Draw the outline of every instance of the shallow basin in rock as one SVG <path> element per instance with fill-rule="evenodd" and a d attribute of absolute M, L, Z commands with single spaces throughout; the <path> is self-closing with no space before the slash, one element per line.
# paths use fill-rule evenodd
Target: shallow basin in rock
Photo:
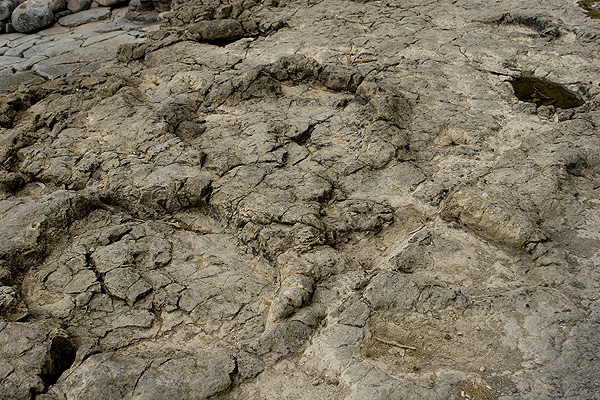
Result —
<path fill-rule="evenodd" d="M 582 1 L 578 1 L 578 5 L 585 10 L 590 17 L 596 19 L 600 19 L 600 1 L 596 0 L 580 0 Z"/>
<path fill-rule="evenodd" d="M 539 106 L 546 105 L 552 105 L 558 108 L 564 109 L 578 107 L 584 104 L 584 101 L 575 93 L 567 89 L 563 86 L 557 83 L 542 79 L 533 77 L 518 77 L 512 79 L 510 82 L 513 87 L 515 94 L 519 100 L 533 103 Z"/>

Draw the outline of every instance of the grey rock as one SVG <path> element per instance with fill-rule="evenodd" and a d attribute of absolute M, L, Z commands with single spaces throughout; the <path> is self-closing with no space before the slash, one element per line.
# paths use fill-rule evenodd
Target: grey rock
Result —
<path fill-rule="evenodd" d="M 78 26 L 92 22 L 102 20 L 108 18 L 111 12 L 110 9 L 104 8 L 96 8 L 94 9 L 81 11 L 61 18 L 58 22 L 61 26 L 73 27 Z"/>
<path fill-rule="evenodd" d="M 29 314 L 27 307 L 22 301 L 20 295 L 14 287 L 6 286 L 2 286 L 0 289 L 0 315 L 4 320 L 11 321 L 18 321 L 26 318 Z"/>
<path fill-rule="evenodd" d="M 35 0 L 27 0 L 27 1 L 18 6 L 13 12 L 11 19 L 14 27 L 18 32 L 26 33 L 33 32 L 51 25 L 54 21 L 54 14 L 48 4 Z"/>
<path fill-rule="evenodd" d="M 60 384 L 65 397 L 69 399 L 82 398 L 103 398 L 109 400 L 121 399 L 131 395 L 134 389 L 136 380 L 141 376 L 147 363 L 136 357 L 117 357 L 110 354 L 99 353 L 90 355 L 81 365 Z"/>
<path fill-rule="evenodd" d="M 394 268 L 397 271 L 405 273 L 414 273 L 416 270 L 429 268 L 433 265 L 433 261 L 429 255 L 425 246 L 421 246 L 417 245 L 410 245 L 400 253 L 389 259 L 390 263 Z"/>
<path fill-rule="evenodd" d="M 16 56 L 6 56 L 2 55 L 4 56 L 0 56 L 0 66 L 5 67 L 5 66 L 9 66 L 15 63 L 23 61 L 22 60 L 20 57 Z"/>
<path fill-rule="evenodd" d="M 46 384 L 42 378 L 51 375 L 55 377 L 70 367 L 75 358 L 76 349 L 65 334 L 52 324 L 40 323 L 12 322 L 13 323 L 0 322 L 0 344 L 2 361 L 0 365 L 0 371 L 4 376 L 0 385 L 0 394 L 3 398 L 18 399 L 18 400 L 31 398 L 31 394 L 40 394 L 46 389 Z"/>
<path fill-rule="evenodd" d="M 90 0 L 69 0 L 67 4 L 67 9 L 73 13 L 76 13 L 89 9 L 91 2 Z"/>
<path fill-rule="evenodd" d="M 119 3 L 123 2 L 123 0 L 95 0 L 99 5 L 104 6 L 106 7 L 115 5 Z"/>
<path fill-rule="evenodd" d="M 336 324 L 326 328 L 319 337 L 314 340 L 304 353 L 304 362 L 308 364 L 308 367 L 319 373 L 331 376 L 339 376 L 350 365 L 360 359 L 360 345 L 362 341 L 364 333 L 362 329 L 346 325 Z"/>
<path fill-rule="evenodd" d="M 68 62 L 55 64 L 56 60 L 45 60 L 35 64 L 32 68 L 32 71 L 41 76 L 47 79 L 52 80 L 60 77 L 64 77 L 78 70 L 87 64 L 79 62 L 74 62 L 70 63 Z"/>
<path fill-rule="evenodd" d="M 115 297 L 127 300 L 128 304 L 133 305 L 138 300 L 147 294 L 152 290 L 152 287 L 134 270 L 130 268 L 117 268 L 111 270 L 105 275 L 104 280 L 106 286 L 109 292 Z"/>
<path fill-rule="evenodd" d="M 155 367 L 151 367 L 143 373 L 137 382 L 133 395 L 133 399 L 156 399 L 161 398 L 166 399 L 170 398 L 189 399 L 207 399 L 228 389 L 232 383 L 230 375 L 235 370 L 235 363 L 232 358 L 225 356 L 213 358 L 208 358 L 197 360 L 190 358 L 168 360 Z"/>
<path fill-rule="evenodd" d="M 4 21 L 9 20 L 11 16 L 14 9 L 18 6 L 18 2 L 14 0 L 4 0 L 0 1 L 0 21 Z"/>
<path fill-rule="evenodd" d="M 69 15 L 72 13 L 71 11 L 67 9 L 63 9 L 63 10 L 56 13 L 55 16 L 55 20 L 58 20 L 65 16 Z"/>
<path fill-rule="evenodd" d="M 15 88 L 21 84 L 26 82 L 37 81 L 39 82 L 45 80 L 38 75 L 28 71 L 20 72 L 5 74 L 1 74 L 2 78 L 0 81 L 0 91 L 7 92 Z"/>
<path fill-rule="evenodd" d="M 66 9 L 66 4 L 65 0 L 37 0 L 45 3 L 49 6 L 53 13 L 55 17 L 59 18 L 58 14 Z"/>
<path fill-rule="evenodd" d="M 131 0 L 129 4 L 130 11 L 149 11 L 154 9 L 153 2 L 150 0 Z"/>
<path fill-rule="evenodd" d="M 88 211 L 89 201 L 81 195 L 67 191 L 57 191 L 50 195 L 38 197 L 38 201 L 18 202 L 7 200 L 1 203 L 4 210 L 10 209 L 11 213 L 3 214 L 0 225 L 0 233 L 4 239 L 0 247 L 0 253 L 4 262 L 2 274 L 2 280 L 16 276 L 34 263 L 45 254 L 47 244 L 50 240 L 75 219 L 79 218 Z"/>
<path fill-rule="evenodd" d="M 240 376 L 244 379 L 250 379 L 254 378 L 260 374 L 265 368 L 265 364 L 262 359 L 251 354 L 247 352 L 242 352 L 236 356 L 236 361 Z"/>
<path fill-rule="evenodd" d="M 406 312 L 412 310 L 419 295 L 419 288 L 413 281 L 400 274 L 389 272 L 379 272 L 371 281 L 364 291 L 364 298 L 374 310 L 386 310 L 398 312 Z"/>
<path fill-rule="evenodd" d="M 241 24 L 238 20 L 228 19 L 223 19 L 219 20 L 202 21 L 192 25 L 187 29 L 187 37 L 191 40 L 213 43 L 226 43 L 234 41 L 244 36 L 245 32 Z"/>

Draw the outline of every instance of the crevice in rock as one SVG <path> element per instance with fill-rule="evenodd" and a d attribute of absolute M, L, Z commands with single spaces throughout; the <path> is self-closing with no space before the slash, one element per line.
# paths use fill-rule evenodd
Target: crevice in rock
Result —
<path fill-rule="evenodd" d="M 300 134 L 290 139 L 300 145 L 304 145 L 310 138 L 310 137 L 316 126 L 320 124 L 322 122 L 315 122 L 317 123 L 310 124 L 307 129 L 303 131 Z"/>
<path fill-rule="evenodd" d="M 96 280 L 99 282 L 100 286 L 100 293 L 103 294 L 107 294 L 108 292 L 105 286 L 103 275 L 103 274 L 98 271 L 93 260 L 91 256 L 91 253 L 87 253 L 85 254 L 86 264 L 90 270 L 92 270 L 96 276 Z"/>
<path fill-rule="evenodd" d="M 58 336 L 52 339 L 47 359 L 40 376 L 44 383 L 46 388 L 56 383 L 62 374 L 71 367 L 75 359 L 77 350 L 73 344 L 67 337 Z"/>

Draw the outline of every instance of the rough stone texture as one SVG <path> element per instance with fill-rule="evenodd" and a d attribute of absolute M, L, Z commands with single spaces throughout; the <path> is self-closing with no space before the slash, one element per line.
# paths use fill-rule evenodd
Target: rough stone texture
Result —
<path fill-rule="evenodd" d="M 15 8 L 18 6 L 18 2 L 15 0 L 3 0 L 1 1 L 0 2 L 0 21 L 4 21 L 9 20 Z"/>
<path fill-rule="evenodd" d="M 65 0 L 37 0 L 35 1 L 40 1 L 47 4 L 50 8 L 52 11 L 54 15 L 56 15 L 60 12 L 66 9 L 66 4 Z"/>
<path fill-rule="evenodd" d="M 117 4 L 121 2 L 123 2 L 123 0 L 95 0 L 99 5 L 107 7 L 108 6 L 112 6 Z"/>
<path fill-rule="evenodd" d="M 52 24 L 54 21 L 54 15 L 50 6 L 45 2 L 34 0 L 27 0 L 16 8 L 13 12 L 11 18 L 13 26 L 18 32 L 27 33 L 38 30 Z"/>
<path fill-rule="evenodd" d="M 45 35 L 0 37 L 0 67 L 36 61 L 30 70 L 50 80 L 23 85 L 0 98 L 0 368 L 0 396 L 21 399 L 279 399 L 599 399 L 600 287 L 600 161 L 597 21 L 574 2 L 388 1 L 329 1 L 229 2 L 216 0 L 177 5 L 160 15 L 160 25 L 145 29 L 142 41 L 114 26 L 116 18 L 72 28 L 54 27 L 70 39 L 42 46 Z M 563 90 L 526 90 L 529 102 L 520 101 L 513 91 L 515 80 L 565 86 Z M 550 93 L 566 93 L 577 100 L 574 108 L 564 108 Z"/>
<path fill-rule="evenodd" d="M 106 8 L 96 8 L 94 9 L 86 10 L 62 17 L 58 22 L 60 25 L 70 27 L 79 26 L 88 23 L 105 19 L 109 17 L 110 13 L 110 9 Z"/>
<path fill-rule="evenodd" d="M 91 4 L 91 0 L 69 0 L 67 4 L 67 6 L 68 10 L 74 13 L 76 13 L 89 9 L 89 8 Z"/>
<path fill-rule="evenodd" d="M 105 19 L 81 26 L 67 27 L 57 25 L 34 34 L 25 35 L 21 34 L 4 35 L 0 45 L 0 91 L 5 93 L 18 86 L 27 82 L 40 84 L 48 79 L 55 79 L 78 72 L 91 74 L 107 62 L 113 60 L 118 48 L 121 44 L 139 42 L 145 33 L 131 30 L 131 26 L 124 18 L 128 8 L 122 8 L 110 10 L 103 8 L 99 12 L 100 16 L 106 15 Z M 12 118 L 15 107 L 4 108 L 5 114 L 0 116 L 0 122 Z M 74 18 L 78 24 L 90 16 L 82 18 Z M 92 20 L 99 16 L 94 12 Z"/>

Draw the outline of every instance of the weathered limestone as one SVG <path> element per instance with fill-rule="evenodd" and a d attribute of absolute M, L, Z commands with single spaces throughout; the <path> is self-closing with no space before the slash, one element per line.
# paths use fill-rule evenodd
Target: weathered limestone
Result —
<path fill-rule="evenodd" d="M 446 399 L 450 398 L 523 399 L 594 399 L 600 391 L 599 343 L 600 178 L 597 25 L 586 10 L 571 2 L 439 2 L 288 1 L 180 3 L 160 15 L 160 24 L 137 31 L 125 22 L 126 9 L 113 9 L 106 19 L 72 27 L 59 25 L 34 35 L 0 36 L 0 75 L 25 83 L 0 97 L 0 245 L 0 342 L 15 346 L 0 346 L 0 398 L 56 400 L 89 398 L 120 399 Z M 138 2 L 135 12 L 156 12 L 164 3 Z M 17 73 L 37 74 L 37 83 L 19 79 Z"/>

